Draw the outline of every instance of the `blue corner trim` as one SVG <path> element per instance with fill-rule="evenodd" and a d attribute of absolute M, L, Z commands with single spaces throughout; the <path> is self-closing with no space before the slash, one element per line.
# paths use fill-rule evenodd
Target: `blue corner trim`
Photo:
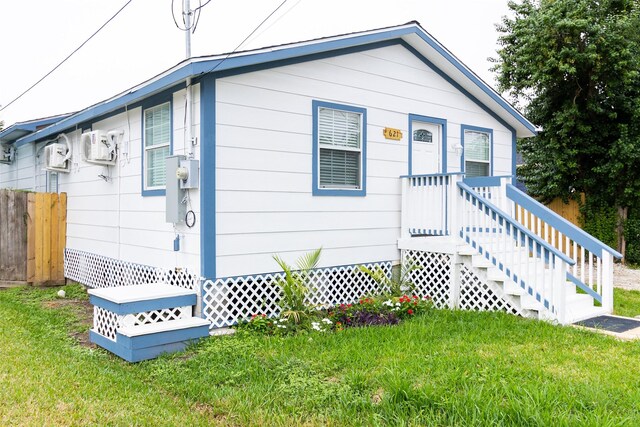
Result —
<path fill-rule="evenodd" d="M 202 78 L 200 82 L 200 154 L 201 158 L 200 165 L 200 200 L 201 208 L 200 223 L 201 229 L 200 250 L 201 276 L 206 277 L 216 277 L 216 178 L 215 173 L 216 167 L 216 80 L 213 76 L 209 75 Z"/>
<path fill-rule="evenodd" d="M 567 272 L 567 279 L 573 283 L 579 288 L 584 291 L 598 302 L 602 303 L 602 296 L 595 291 L 579 279 L 573 275 Z"/>
<path fill-rule="evenodd" d="M 602 251 L 608 251 L 612 256 L 621 259 L 623 254 L 621 254 L 574 225 L 539 202 L 524 193 L 511 184 L 508 184 L 506 190 L 508 198 L 524 208 L 566 236 L 598 257 L 602 257 Z"/>
<path fill-rule="evenodd" d="M 326 102 L 313 99 L 312 104 L 313 127 L 312 132 L 312 192 L 313 196 L 335 196 L 362 197 L 366 196 L 367 166 L 367 110 L 364 108 L 348 105 Z M 328 189 L 320 188 L 319 183 L 319 155 L 318 114 L 319 108 L 327 108 L 358 113 L 362 115 L 362 133 L 361 164 L 360 189 Z"/>
<path fill-rule="evenodd" d="M 173 155 L 174 124 L 173 113 L 173 92 L 170 92 L 163 94 L 162 98 L 154 97 L 148 98 L 144 103 L 140 105 L 142 107 L 141 116 L 141 158 L 140 162 L 141 168 L 141 194 L 143 197 L 162 196 L 166 195 L 166 189 L 147 189 L 145 183 L 145 167 L 146 163 L 145 148 L 145 111 L 146 109 L 163 105 L 169 103 L 170 134 L 169 147 L 170 151 L 169 156 Z"/>
<path fill-rule="evenodd" d="M 517 133 L 512 130 L 511 132 L 512 136 L 511 169 L 511 173 L 513 177 L 512 180 L 512 184 L 516 186 L 517 180 L 517 167 L 516 163 L 517 159 L 517 138 L 516 134 Z"/>
<path fill-rule="evenodd" d="M 463 148 L 463 152 L 461 158 L 461 171 L 466 173 L 465 160 L 465 149 L 464 151 L 465 140 L 464 136 L 466 131 L 474 131 L 479 132 L 488 133 L 490 138 L 489 158 L 489 162 L 490 168 L 489 175 L 493 177 L 494 171 L 494 140 L 493 129 L 469 125 L 462 124 L 461 126 L 460 141 Z M 513 133 L 511 134 L 515 133 L 513 129 L 509 130 Z"/>
<path fill-rule="evenodd" d="M 419 121 L 439 125 L 441 128 L 441 145 L 440 149 L 441 153 L 441 165 L 439 173 L 443 174 L 447 174 L 447 119 L 419 115 L 417 114 L 409 114 L 408 119 L 409 120 L 408 125 L 408 175 L 413 176 L 412 163 L 413 133 L 413 121 Z"/>

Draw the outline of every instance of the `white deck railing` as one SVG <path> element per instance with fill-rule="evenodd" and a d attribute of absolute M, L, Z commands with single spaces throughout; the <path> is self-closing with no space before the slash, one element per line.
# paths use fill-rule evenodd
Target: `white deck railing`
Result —
<path fill-rule="evenodd" d="M 454 210 L 456 182 L 461 180 L 462 175 L 458 173 L 452 174 L 439 174 L 402 176 L 402 214 L 401 221 L 402 237 L 419 236 L 438 236 L 449 235 L 452 228 L 452 214 Z"/>

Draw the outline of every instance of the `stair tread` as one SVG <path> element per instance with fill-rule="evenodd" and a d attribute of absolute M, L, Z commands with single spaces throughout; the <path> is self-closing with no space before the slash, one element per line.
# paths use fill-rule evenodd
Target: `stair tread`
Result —
<path fill-rule="evenodd" d="M 161 283 L 153 283 L 151 284 L 145 284 L 105 288 L 89 289 L 87 294 L 118 304 L 123 304 L 142 301 L 190 295 L 196 295 L 196 291 L 188 289 Z"/>
<path fill-rule="evenodd" d="M 170 331 L 210 325 L 210 322 L 205 319 L 197 317 L 189 317 L 191 318 L 186 318 L 154 323 L 132 326 L 128 326 L 120 327 L 117 332 L 122 335 L 130 337 L 146 335 L 150 334 Z"/>

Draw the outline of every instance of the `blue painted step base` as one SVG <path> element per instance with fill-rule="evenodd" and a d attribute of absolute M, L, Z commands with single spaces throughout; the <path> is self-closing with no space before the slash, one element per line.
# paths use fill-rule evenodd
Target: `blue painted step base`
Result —
<path fill-rule="evenodd" d="M 197 341 L 201 338 L 209 336 L 209 327 L 205 325 L 185 329 L 165 331 L 156 333 L 130 337 L 117 333 L 115 342 L 91 330 L 89 331 L 91 341 L 101 347 L 130 362 L 137 362 L 155 358 L 164 353 L 172 353 L 184 350 L 188 345 Z"/>

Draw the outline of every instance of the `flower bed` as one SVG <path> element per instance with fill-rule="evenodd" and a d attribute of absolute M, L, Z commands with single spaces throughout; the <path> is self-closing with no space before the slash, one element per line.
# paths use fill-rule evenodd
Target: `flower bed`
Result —
<path fill-rule="evenodd" d="M 420 298 L 415 295 L 404 295 L 399 297 L 366 297 L 353 304 L 343 304 L 329 309 L 312 312 L 302 321 L 295 321 L 287 317 L 269 318 L 264 314 L 254 314 L 248 319 L 238 324 L 238 329 L 242 331 L 253 332 L 270 335 L 283 335 L 301 332 L 320 332 L 341 331 L 346 328 L 382 325 L 396 325 L 404 319 L 424 314 L 433 307 L 430 297 Z"/>

